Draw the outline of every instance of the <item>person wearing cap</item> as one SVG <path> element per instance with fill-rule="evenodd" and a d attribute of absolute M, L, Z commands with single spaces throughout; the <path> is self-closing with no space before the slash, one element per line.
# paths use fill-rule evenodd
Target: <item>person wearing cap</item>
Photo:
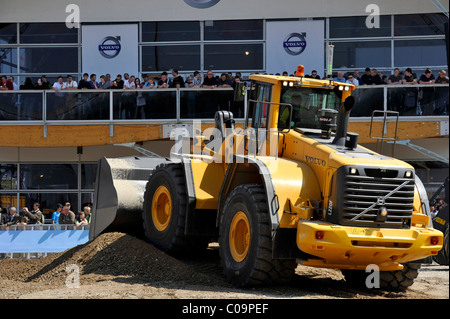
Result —
<path fill-rule="evenodd" d="M 56 209 L 55 211 L 52 215 L 52 224 L 59 224 L 59 217 L 63 207 L 63 205 L 59 203 L 56 205 Z"/>
<path fill-rule="evenodd" d="M 69 202 L 67 202 L 63 205 L 68 207 L 70 212 L 74 214 L 75 214 L 71 209 L 71 203 Z"/>
<path fill-rule="evenodd" d="M 65 89 L 69 90 L 73 89 L 77 89 L 78 87 L 78 85 L 76 81 L 72 80 L 72 76 L 71 75 L 67 75 L 67 82 L 65 82 Z"/>

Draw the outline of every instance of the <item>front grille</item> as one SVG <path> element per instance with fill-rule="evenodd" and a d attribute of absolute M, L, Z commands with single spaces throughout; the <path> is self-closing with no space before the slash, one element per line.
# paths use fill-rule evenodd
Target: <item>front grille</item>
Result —
<path fill-rule="evenodd" d="M 386 171 L 385 178 L 382 173 L 372 174 L 377 169 L 372 169 L 369 174 L 367 170 L 358 169 L 358 175 L 345 174 L 343 182 L 343 197 L 340 201 L 342 205 L 340 214 L 341 218 L 341 224 L 368 227 L 409 228 L 411 224 L 414 198 L 414 177 L 410 178 L 404 178 L 404 174 L 405 170 L 398 170 L 394 175 L 393 170 Z M 406 184 L 387 198 L 382 199 L 388 194 L 405 182 Z M 383 207 L 387 212 L 386 217 L 380 217 L 380 211 Z M 353 220 L 357 215 L 370 208 L 362 215 Z"/>

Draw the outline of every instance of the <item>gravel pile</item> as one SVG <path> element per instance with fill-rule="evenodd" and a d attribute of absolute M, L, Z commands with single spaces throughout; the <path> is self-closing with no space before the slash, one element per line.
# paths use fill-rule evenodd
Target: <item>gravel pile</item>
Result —
<path fill-rule="evenodd" d="M 214 285 L 215 281 L 223 283 L 223 279 L 203 273 L 200 269 L 184 263 L 161 251 L 150 244 L 144 241 L 123 233 L 105 233 L 94 240 L 61 253 L 38 259 L 25 260 L 17 259 L 5 259 L 0 261 L 0 278 L 26 282 L 34 282 L 47 283 L 51 285 L 64 285 L 68 274 L 65 267 L 74 264 L 80 268 L 80 284 L 86 284 L 107 280 L 124 278 L 141 283 L 148 283 L 169 282 L 191 284 L 201 284 Z"/>

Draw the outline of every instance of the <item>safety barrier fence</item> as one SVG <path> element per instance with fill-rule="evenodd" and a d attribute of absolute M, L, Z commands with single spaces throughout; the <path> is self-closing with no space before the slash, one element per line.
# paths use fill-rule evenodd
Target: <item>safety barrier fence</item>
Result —
<path fill-rule="evenodd" d="M 114 123 L 133 123 L 137 124 L 151 120 L 152 122 L 177 123 L 192 119 L 206 119 L 213 120 L 216 110 L 228 110 L 232 111 L 236 119 L 244 119 L 244 102 L 234 102 L 234 90 L 230 88 L 201 89 L 193 88 L 169 89 L 100 90 L 69 90 L 56 92 L 52 90 L 37 90 L 1 91 L 0 96 L 0 125 L 54 125 L 63 124 L 68 125 Z M 448 116 L 449 84 L 435 84 L 433 85 L 394 85 L 358 86 L 353 94 L 356 101 L 351 113 L 351 117 L 370 117 L 373 110 L 389 110 L 398 111 L 400 116 Z"/>
<path fill-rule="evenodd" d="M 62 252 L 66 250 L 85 243 L 89 241 L 89 225 L 82 225 L 77 227 L 76 225 L 53 225 L 39 224 L 37 225 L 22 225 L 0 226 L 0 258 L 12 257 L 17 254 L 21 257 L 29 258 L 32 254 L 36 255 Z"/>

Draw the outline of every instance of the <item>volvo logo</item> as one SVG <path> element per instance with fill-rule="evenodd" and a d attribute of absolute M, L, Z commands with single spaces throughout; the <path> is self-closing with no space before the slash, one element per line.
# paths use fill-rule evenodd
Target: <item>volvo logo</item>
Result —
<path fill-rule="evenodd" d="M 98 47 L 98 49 L 101 55 L 106 58 L 111 59 L 117 56 L 120 52 L 121 51 L 120 36 L 112 37 L 114 36 L 106 36 L 101 42 Z"/>
<path fill-rule="evenodd" d="M 380 196 L 380 197 L 377 198 L 377 205 L 385 205 L 385 198 Z"/>
<path fill-rule="evenodd" d="M 195 8 L 203 9 L 205 8 L 209 8 L 217 4 L 220 0 L 184 0 L 184 2 L 191 6 Z"/>
<path fill-rule="evenodd" d="M 283 43 L 283 46 L 286 52 L 291 55 L 298 55 L 302 53 L 305 49 L 306 47 L 306 33 L 290 33 L 286 38 Z"/>

